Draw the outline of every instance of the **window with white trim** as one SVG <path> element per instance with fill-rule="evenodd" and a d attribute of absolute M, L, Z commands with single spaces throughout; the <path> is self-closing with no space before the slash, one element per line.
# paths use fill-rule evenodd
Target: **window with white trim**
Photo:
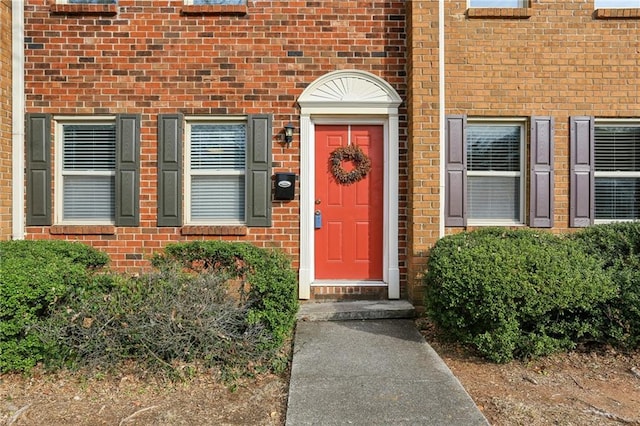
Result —
<path fill-rule="evenodd" d="M 524 8 L 528 7 L 528 0 L 469 0 L 469 8 Z"/>
<path fill-rule="evenodd" d="M 595 0 L 595 8 L 598 9 L 626 8 L 640 8 L 640 0 Z"/>
<path fill-rule="evenodd" d="M 630 122 L 596 120 L 594 130 L 594 154 L 595 170 L 594 174 L 595 186 L 595 221 L 635 220 L 640 219 L 640 121 Z"/>
<path fill-rule="evenodd" d="M 247 121 L 197 121 L 189 120 L 187 124 L 187 137 L 185 185 L 185 215 L 187 224 L 245 224 L 245 179 L 247 136 Z"/>
<path fill-rule="evenodd" d="M 56 201 L 58 223 L 81 224 L 113 224 L 115 220 L 115 185 L 116 163 L 116 127 L 115 118 L 110 119 L 57 121 L 57 158 Z"/>
<path fill-rule="evenodd" d="M 524 154 L 525 122 L 470 121 L 468 122 L 466 143 L 467 155 L 467 194 L 468 220 L 469 224 L 522 224 L 524 220 Z"/>

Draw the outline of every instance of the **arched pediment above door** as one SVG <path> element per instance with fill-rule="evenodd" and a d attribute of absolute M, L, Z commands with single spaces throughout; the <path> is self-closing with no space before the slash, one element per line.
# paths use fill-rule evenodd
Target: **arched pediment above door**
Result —
<path fill-rule="evenodd" d="M 380 113 L 386 113 L 391 109 L 396 109 L 402 101 L 399 95 L 387 82 L 368 72 L 356 70 L 339 70 L 327 74 L 317 79 L 307 87 L 297 101 L 302 109 L 320 109 L 329 107 L 338 108 L 359 108 L 363 107 L 377 109 L 381 109 Z M 309 111 L 312 113 L 317 111 Z"/>

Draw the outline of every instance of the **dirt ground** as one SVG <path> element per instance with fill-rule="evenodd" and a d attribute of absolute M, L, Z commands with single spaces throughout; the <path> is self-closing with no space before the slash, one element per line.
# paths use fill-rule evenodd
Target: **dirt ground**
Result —
<path fill-rule="evenodd" d="M 37 371 L 28 377 L 17 375 L 0 375 L 0 424 L 9 425 L 244 425 L 284 425 L 288 384 L 288 376 L 266 375 L 239 381 L 235 392 L 219 383 L 213 375 L 201 374 L 184 383 L 170 383 L 150 378 L 142 378 L 132 374 L 98 375 L 91 377 L 67 373 L 47 374 Z M 432 327 L 420 319 L 418 324 L 431 346 L 437 351 L 470 394 L 492 425 L 581 425 L 640 425 L 640 351 L 625 354 L 610 350 L 589 354 L 576 352 L 557 355 L 525 363 L 520 362 L 498 365 L 484 361 L 458 346 L 438 340 Z"/>
<path fill-rule="evenodd" d="M 610 349 L 587 353 L 574 352 L 555 355 L 527 362 L 517 361 L 502 365 L 487 362 L 457 345 L 444 342 L 438 339 L 434 330 L 426 320 L 418 320 L 418 325 L 426 339 L 442 358 L 462 384 L 492 425 L 524 425 L 528 426 L 547 425 L 583 426 L 596 425 L 640 425 L 640 350 L 629 353 L 623 353 Z"/>
<path fill-rule="evenodd" d="M 241 379 L 235 391 L 221 384 L 212 375 L 200 374 L 188 382 L 174 383 L 142 378 L 131 375 L 115 375 L 111 377 L 88 378 L 69 373 L 50 375 L 35 373 L 31 378 L 18 375 L 0 375 L 0 425 L 33 425 L 44 426 L 81 425 L 85 426 L 106 425 L 155 425 L 284 425 L 288 382 L 287 376 L 263 375 L 255 379 Z"/>

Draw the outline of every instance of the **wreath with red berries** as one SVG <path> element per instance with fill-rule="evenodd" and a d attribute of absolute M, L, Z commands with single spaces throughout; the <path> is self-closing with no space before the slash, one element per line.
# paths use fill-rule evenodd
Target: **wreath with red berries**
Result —
<path fill-rule="evenodd" d="M 369 172 L 371 168 L 371 162 L 369 157 L 363 152 L 361 148 L 355 145 L 348 145 L 348 146 L 338 148 L 331 152 L 329 161 L 332 174 L 338 183 L 345 185 L 351 185 L 363 179 Z M 354 168 L 349 171 L 345 170 L 343 166 L 343 162 L 349 162 L 353 163 Z"/>

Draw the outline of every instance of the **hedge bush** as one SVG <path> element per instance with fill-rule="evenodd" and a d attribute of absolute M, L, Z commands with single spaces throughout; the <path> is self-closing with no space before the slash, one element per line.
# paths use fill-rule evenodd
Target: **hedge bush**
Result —
<path fill-rule="evenodd" d="M 26 371 L 43 359 L 47 350 L 34 329 L 34 325 L 48 316 L 50 312 L 56 305 L 61 303 L 77 288 L 85 286 L 92 281 L 91 270 L 106 265 L 109 259 L 105 254 L 82 244 L 60 241 L 0 241 L 0 372 L 13 371 Z"/>
<path fill-rule="evenodd" d="M 48 360 L 49 365 L 55 367 L 86 367 L 104 369 L 114 369 L 130 359 L 142 370 L 157 371 L 163 370 L 181 375 L 180 370 L 185 364 L 194 362 L 208 366 L 225 366 L 232 367 L 255 363 L 268 362 L 274 354 L 257 349 L 263 327 L 248 325 L 245 305 L 236 303 L 227 294 L 227 280 L 224 275 L 212 273 L 186 274 L 175 268 L 164 268 L 138 277 L 113 276 L 114 285 L 106 292 L 86 292 L 55 312 L 40 331 L 51 350 Z"/>
<path fill-rule="evenodd" d="M 169 245 L 164 253 L 154 257 L 155 271 L 136 277 L 114 275 L 102 278 L 111 282 L 82 293 L 76 293 L 69 303 L 57 310 L 40 331 L 51 352 L 49 360 L 52 366 L 84 366 L 106 368 L 116 367 L 126 360 L 132 360 L 146 370 L 167 371 L 173 376 L 183 377 L 193 364 L 221 368 L 223 372 L 236 371 L 241 374 L 257 369 L 279 370 L 287 365 L 279 352 L 292 331 L 298 306 L 295 275 L 284 255 L 247 244 L 213 241 Z"/>
<path fill-rule="evenodd" d="M 547 233 L 530 230 L 512 230 L 488 228 L 446 237 L 440 240 L 431 251 L 425 278 L 425 304 L 428 313 L 439 326 L 457 339 L 472 344 L 484 356 L 496 362 L 506 362 L 513 359 L 544 355 L 557 351 L 574 347 L 578 342 L 603 340 L 602 307 L 616 296 L 616 287 L 597 257 L 588 254 L 574 241 Z"/>
<path fill-rule="evenodd" d="M 617 287 L 616 297 L 604 307 L 607 323 L 606 332 L 612 343 L 628 348 L 640 347 L 640 222 L 624 222 L 592 226 L 571 235 L 572 239 L 579 243 L 587 253 L 594 254 L 602 259 L 605 267 L 610 273 Z"/>

